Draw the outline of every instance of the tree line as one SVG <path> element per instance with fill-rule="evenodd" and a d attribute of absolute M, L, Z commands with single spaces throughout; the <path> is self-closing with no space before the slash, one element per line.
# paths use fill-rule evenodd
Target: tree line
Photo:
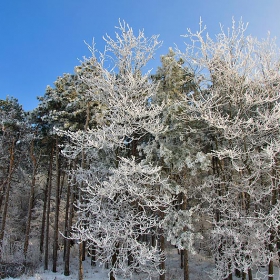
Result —
<path fill-rule="evenodd" d="M 201 22 L 199 32 L 188 31 L 185 51 L 171 49 L 161 57 L 161 63 L 155 74 L 143 70 L 161 44 L 157 35 L 147 39 L 142 30 L 135 34 L 132 27 L 121 21 L 114 38 L 105 36 L 106 49 L 102 54 L 89 45 L 91 56 L 75 68 L 74 74 L 65 74 L 56 80 L 53 87 L 48 86 L 37 107 L 32 112 L 25 112 L 14 97 L 0 100 L 1 139 L 0 200 L 0 260 L 2 277 L 7 276 L 4 268 L 12 265 L 21 270 L 43 264 L 44 268 L 57 272 L 58 253 L 62 251 L 64 263 L 64 275 L 69 276 L 72 269 L 79 269 L 79 279 L 83 279 L 83 261 L 89 257 L 93 266 L 100 261 L 107 267 L 109 280 L 118 276 L 133 277 L 133 273 L 141 273 L 148 279 L 155 277 L 165 280 L 165 246 L 168 241 L 180 251 L 184 280 L 189 279 L 188 255 L 198 252 L 214 260 L 215 267 L 209 275 L 214 279 L 232 279 L 234 275 L 243 279 L 252 279 L 258 271 L 272 280 L 275 265 L 279 264 L 280 250 L 279 126 L 280 114 L 280 53 L 274 39 L 268 38 L 261 41 L 246 34 L 246 25 L 240 22 L 226 31 L 222 30 L 213 40 L 206 32 Z M 77 267 L 70 268 L 71 252 L 78 246 Z"/>

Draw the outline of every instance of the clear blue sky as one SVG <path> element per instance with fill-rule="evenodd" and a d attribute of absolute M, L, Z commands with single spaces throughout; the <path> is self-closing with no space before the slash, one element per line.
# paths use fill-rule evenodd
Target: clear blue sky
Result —
<path fill-rule="evenodd" d="M 190 27 L 193 31 L 197 30 L 200 16 L 207 26 L 208 32 L 214 35 L 219 31 L 219 22 L 226 26 L 231 26 L 232 15 L 237 21 L 242 17 L 244 22 L 249 22 L 248 34 L 261 38 L 266 37 L 268 31 L 279 40 L 280 36 L 280 0 L 128 0 L 0 0 L 0 99 L 5 99 L 7 95 L 17 98 L 26 110 L 34 109 L 38 103 L 36 97 L 43 96 L 47 85 L 53 86 L 53 82 L 64 73 L 73 73 L 73 67 L 79 64 L 78 59 L 90 55 L 83 41 L 91 42 L 94 37 L 97 50 L 103 50 L 104 44 L 102 37 L 105 33 L 114 35 L 114 26 L 118 25 L 118 18 L 126 21 L 136 31 L 144 28 L 146 35 L 160 34 L 160 39 L 165 43 L 158 51 L 158 56 L 168 53 L 168 47 L 173 47 L 175 43 L 182 47 L 184 38 L 180 37 Z"/>

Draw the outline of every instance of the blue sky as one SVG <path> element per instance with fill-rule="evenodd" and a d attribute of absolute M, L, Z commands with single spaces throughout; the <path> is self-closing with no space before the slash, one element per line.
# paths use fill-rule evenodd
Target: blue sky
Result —
<path fill-rule="evenodd" d="M 119 19 L 125 20 L 135 30 L 144 29 L 146 35 L 160 34 L 160 38 L 164 43 L 157 53 L 156 61 L 159 61 L 159 56 L 168 52 L 168 47 L 173 47 L 175 43 L 183 47 L 184 38 L 179 36 L 186 33 L 187 27 L 197 31 L 200 16 L 207 26 L 208 32 L 213 35 L 219 32 L 219 22 L 227 27 L 231 25 L 232 16 L 238 21 L 242 17 L 244 22 L 249 22 L 248 33 L 259 38 L 266 37 L 268 31 L 280 41 L 280 0 L 160 0 L 31 0 L 0 0 L 0 99 L 5 99 L 7 95 L 17 98 L 25 110 L 32 110 L 38 105 L 37 96 L 43 96 L 47 85 L 53 86 L 53 82 L 64 73 L 73 73 L 73 68 L 78 65 L 83 56 L 90 56 L 84 41 L 91 43 L 94 37 L 97 50 L 103 50 L 104 46 L 103 35 L 107 33 L 113 36 Z M 159 62 L 155 65 L 159 66 Z"/>

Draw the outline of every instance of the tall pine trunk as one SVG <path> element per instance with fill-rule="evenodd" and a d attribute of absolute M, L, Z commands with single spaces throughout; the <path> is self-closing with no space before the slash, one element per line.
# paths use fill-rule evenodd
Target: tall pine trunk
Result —
<path fill-rule="evenodd" d="M 43 209 L 41 225 L 40 243 L 40 250 L 41 254 L 43 254 L 44 248 L 44 244 L 45 230 L 46 216 L 47 204 L 48 190 L 49 186 L 50 172 L 50 168 L 48 168 L 47 182 L 46 183 L 44 191 L 44 198 Z M 50 158 L 49 165 L 51 161 L 51 159 Z"/>
<path fill-rule="evenodd" d="M 70 208 L 69 210 L 70 203 L 71 191 L 70 182 L 68 182 L 67 187 L 66 202 L 65 211 L 64 228 L 64 244 L 63 249 L 64 247 L 63 260 L 65 261 L 66 250 L 68 237 L 69 235 L 69 216 Z"/>
<path fill-rule="evenodd" d="M 271 206 L 273 207 L 275 206 L 277 202 L 277 198 L 278 194 L 277 194 L 279 186 L 278 187 L 277 172 L 276 170 L 277 166 L 277 159 L 275 159 L 276 167 L 273 168 L 272 173 L 272 182 L 273 188 L 271 196 Z M 270 238 L 269 249 L 272 255 L 274 251 L 274 247 L 273 243 L 275 242 L 275 230 L 277 229 L 271 229 L 270 231 L 270 235 L 269 240 Z M 274 268 L 273 269 L 274 264 L 272 259 L 271 258 L 268 267 L 268 274 L 272 276 L 268 276 L 268 280 L 273 280 Z"/>
<path fill-rule="evenodd" d="M 68 190 L 69 194 L 67 195 L 68 197 L 70 193 L 69 213 L 65 218 L 66 228 L 66 232 L 65 236 L 68 237 L 69 237 L 72 224 L 74 209 L 74 195 L 76 188 L 76 183 L 74 178 L 74 183 L 72 186 L 72 188 L 70 188 L 70 181 L 68 185 Z M 64 270 L 64 274 L 65 276 L 69 276 L 70 274 L 70 239 L 66 238 L 65 241 L 65 251 Z M 74 162 L 74 170 L 76 170 L 76 162 Z"/>
<path fill-rule="evenodd" d="M 165 240 L 164 233 L 163 229 L 160 229 L 160 234 L 159 241 L 160 251 L 161 253 L 165 252 Z M 160 263 L 160 268 L 161 270 L 165 270 L 165 258 L 163 258 Z M 159 280 L 165 280 L 165 272 L 159 276 Z M 161 218 L 162 221 L 164 218 L 164 212 L 160 212 L 159 214 Z"/>
<path fill-rule="evenodd" d="M 5 192 L 6 188 L 5 190 L 5 186 L 7 183 L 7 178 L 1 183 L 0 192 L 0 210 L 1 212 L 4 196 Z M 8 175 L 7 176 L 8 178 Z"/>
<path fill-rule="evenodd" d="M 183 249 L 183 265 L 184 273 L 183 271 L 184 276 L 184 280 L 189 280 L 189 268 L 188 255 L 188 251 L 187 249 Z M 185 194 L 183 193 L 181 193 L 182 201 L 181 209 L 184 211 L 185 210 L 187 210 L 187 199 Z M 185 225 L 184 230 L 185 231 L 187 231 L 187 227 Z"/>
<path fill-rule="evenodd" d="M 58 232 L 59 214 L 60 194 L 60 154 L 59 145 L 58 136 L 56 136 L 56 186 L 55 205 L 55 214 L 54 231 L 53 250 L 53 266 L 52 270 L 53 272 L 57 272 L 57 268 L 58 248 Z"/>
<path fill-rule="evenodd" d="M 44 269 L 46 270 L 48 269 L 49 251 L 49 230 L 50 212 L 50 204 L 51 198 L 52 180 L 52 175 L 53 157 L 53 148 L 52 146 L 51 150 L 49 168 L 49 174 L 47 198 L 46 220 L 45 241 L 45 245 L 44 264 Z"/>
<path fill-rule="evenodd" d="M 84 254 L 85 249 L 84 245 L 84 241 L 79 244 L 79 280 L 83 280 L 83 266 L 82 262 L 84 258 L 85 255 Z M 87 106 L 87 110 L 86 121 L 84 127 L 84 131 L 88 131 L 87 130 L 89 126 L 90 114 L 90 105 L 88 101 Z M 85 168 L 85 163 L 86 165 L 85 158 L 85 152 L 83 147 L 82 152 L 81 166 L 84 170 Z M 81 187 L 79 190 L 79 201 L 82 202 Z M 81 186 L 82 188 L 82 185 Z"/>
<path fill-rule="evenodd" d="M 78 276 L 79 280 L 83 280 L 83 265 L 82 261 L 83 255 L 83 244 L 81 241 L 79 244 L 79 271 Z"/>
<path fill-rule="evenodd" d="M 5 191 L 5 195 L 3 211 L 2 218 L 2 222 L 0 234 L 0 260 L 2 257 L 2 245 L 4 237 L 6 222 L 7 218 L 7 214 L 10 196 L 10 192 L 12 176 L 14 170 L 15 160 L 14 155 L 15 157 L 15 141 L 16 140 L 12 139 L 11 148 L 10 146 L 9 153 L 9 170 L 8 174 L 7 183 Z"/>
<path fill-rule="evenodd" d="M 275 237 L 275 233 L 273 229 L 270 230 L 269 243 L 269 249 L 271 253 L 272 255 L 274 251 L 274 247 L 273 245 Z M 269 277 L 268 275 L 268 280 L 273 280 L 274 277 L 272 276 L 274 273 L 274 267 L 273 269 L 274 264 L 272 259 L 270 259 L 268 266 L 268 271 Z M 277 202 L 277 190 L 275 189 L 274 188 L 272 192 L 271 205 L 274 206 Z"/>
<path fill-rule="evenodd" d="M 26 228 L 25 234 L 24 251 L 24 257 L 26 262 L 26 259 L 28 250 L 29 242 L 30 230 L 31 224 L 32 212 L 34 201 L 34 193 L 35 189 L 36 177 L 38 165 L 39 159 L 40 161 L 40 155 L 37 161 L 35 154 L 34 153 L 34 141 L 32 141 L 31 145 L 31 149 L 30 154 L 32 162 L 33 168 L 31 185 L 29 199 L 28 210 Z"/>

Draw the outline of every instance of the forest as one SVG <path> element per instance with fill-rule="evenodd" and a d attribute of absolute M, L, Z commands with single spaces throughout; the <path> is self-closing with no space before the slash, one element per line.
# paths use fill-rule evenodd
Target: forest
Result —
<path fill-rule="evenodd" d="M 0 99 L 0 154 L 0 278 L 15 277 L 39 267 L 69 276 L 73 270 L 79 271 L 79 280 L 83 280 L 83 261 L 89 258 L 93 268 L 101 263 L 108 272 L 108 279 L 134 279 L 139 274 L 144 279 L 166 280 L 167 245 L 179 249 L 183 279 L 189 280 L 189 257 L 198 253 L 213 261 L 214 267 L 208 274 L 209 279 L 226 280 L 239 279 L 256 279 L 256 272 L 263 270 L 264 279 L 273 280 L 276 267 L 280 264 L 280 52 L 275 40 L 269 36 L 261 41 L 246 33 L 246 24 L 239 22 L 211 38 L 202 24 L 197 32 L 187 31 L 185 50 L 170 48 L 168 53 L 161 56 L 161 62 L 154 74 L 146 67 L 161 45 L 158 36 L 146 37 L 143 31 L 135 32 L 126 22 L 120 22 L 114 37 L 104 36 L 106 46 L 103 52 L 96 51 L 95 46 L 88 45 L 91 56 L 85 59 L 70 73 L 64 74 L 48 87 L 34 110 L 26 112 L 15 98 Z M 64 271 L 58 271 L 58 258 L 63 255 Z M 70 267 L 72 257 L 77 260 L 75 267 Z"/>

